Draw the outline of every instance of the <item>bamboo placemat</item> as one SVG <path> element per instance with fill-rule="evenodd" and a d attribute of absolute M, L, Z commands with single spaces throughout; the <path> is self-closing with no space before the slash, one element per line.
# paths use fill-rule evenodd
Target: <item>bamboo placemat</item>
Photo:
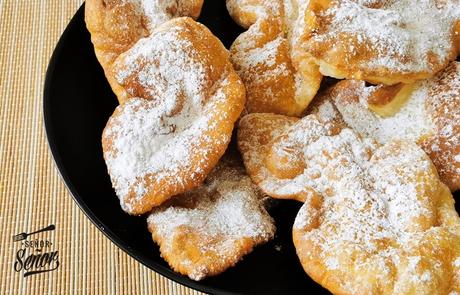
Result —
<path fill-rule="evenodd" d="M 71 18 L 83 1 L 79 0 L 0 0 L 0 193 L 0 224 L 1 228 L 0 261 L 1 271 L 0 294 L 197 294 L 199 293 L 175 283 L 146 268 L 119 249 L 92 225 L 72 200 L 57 172 L 47 146 L 42 120 L 42 97 L 45 73 L 52 52 L 62 32 Z M 35 235 L 34 238 L 49 240 L 52 244 L 49 250 L 58 250 L 60 264 L 57 270 L 23 277 L 24 271 L 16 272 L 14 268 L 17 251 L 23 247 L 20 242 L 13 242 L 13 235 L 24 232 L 30 232 L 44 227 L 50 224 L 56 224 L 56 230 Z"/>

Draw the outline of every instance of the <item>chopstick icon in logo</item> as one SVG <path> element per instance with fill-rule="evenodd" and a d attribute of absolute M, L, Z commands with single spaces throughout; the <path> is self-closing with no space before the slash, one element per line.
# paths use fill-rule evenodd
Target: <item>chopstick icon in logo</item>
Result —
<path fill-rule="evenodd" d="M 18 234 L 14 236 L 13 237 L 13 242 L 15 242 L 19 241 L 24 240 L 29 236 L 42 232 L 48 231 L 55 230 L 55 226 L 56 225 L 52 224 L 48 226 L 39 230 L 29 233 L 25 233 L 25 232 Z"/>

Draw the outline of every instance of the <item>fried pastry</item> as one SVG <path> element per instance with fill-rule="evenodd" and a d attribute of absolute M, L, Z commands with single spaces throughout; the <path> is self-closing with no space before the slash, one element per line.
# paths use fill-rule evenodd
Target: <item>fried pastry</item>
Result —
<path fill-rule="evenodd" d="M 456 0 L 341 0 L 310 0 L 304 15 L 300 18 L 302 23 L 299 27 L 306 29 L 298 35 L 301 41 L 297 43 L 300 47 L 295 49 L 310 55 L 318 64 L 323 75 L 341 79 L 345 78 L 350 79 L 365 80 L 372 83 L 391 85 L 398 83 L 411 83 L 417 80 L 429 78 L 446 67 L 449 62 L 455 60 L 460 51 L 460 2 Z"/>
<path fill-rule="evenodd" d="M 246 116 L 241 119 L 238 130 L 238 146 L 243 158 L 246 169 L 252 180 L 268 195 L 274 198 L 304 201 L 310 193 L 315 191 L 316 185 L 314 181 L 307 182 L 306 178 L 314 179 L 322 174 L 328 163 L 318 163 L 319 166 L 311 166 L 305 162 L 304 156 L 298 148 L 307 145 L 307 141 L 316 141 L 323 137 L 335 135 L 346 127 L 340 120 L 322 120 L 316 115 L 311 115 L 301 119 L 280 115 L 272 114 L 254 113 Z M 370 140 L 366 140 L 367 145 L 372 146 L 374 142 Z M 347 129 L 347 132 L 354 134 L 351 130 Z"/>
<path fill-rule="evenodd" d="M 338 294 L 446 294 L 460 290 L 460 220 L 455 210 L 453 197 L 448 189 L 439 179 L 435 167 L 421 148 L 409 141 L 392 141 L 384 145 L 360 136 L 341 122 L 330 116 L 332 110 L 322 107 L 319 113 L 310 115 L 300 120 L 274 114 L 251 114 L 243 118 L 240 123 L 239 144 L 247 169 L 253 180 L 269 195 L 278 198 L 291 198 L 305 202 L 296 218 L 293 230 L 294 244 L 301 263 L 307 273 L 317 282 L 332 292 Z"/>
<path fill-rule="evenodd" d="M 322 77 L 317 66 L 309 56 L 305 56 L 302 52 L 295 52 L 293 49 L 296 42 L 297 26 L 297 17 L 304 8 L 306 3 L 293 0 L 227 0 L 227 7 L 234 20 L 248 30 L 240 35 L 231 46 L 231 59 L 238 73 L 245 84 L 247 91 L 247 101 L 246 108 L 247 112 L 265 112 L 296 116 L 300 115 L 314 96 L 319 88 Z"/>
<path fill-rule="evenodd" d="M 352 137 L 350 141 L 341 143 L 337 140 L 329 140 L 319 144 L 313 143 L 317 156 L 325 158 L 324 153 L 335 155 L 316 182 L 321 186 L 322 179 L 327 179 L 327 185 L 335 188 L 330 194 L 313 194 L 307 199 L 297 215 L 293 229 L 293 239 L 301 264 L 311 278 L 335 294 L 458 294 L 460 290 L 460 219 L 454 207 L 454 200 L 449 190 L 439 179 L 435 168 L 426 154 L 414 143 L 406 141 L 393 141 L 368 153 L 360 154 L 354 152 L 361 149 L 361 144 Z"/>
<path fill-rule="evenodd" d="M 160 245 L 160 251 L 162 256 L 174 270 L 188 276 L 194 280 L 200 280 L 206 277 L 216 275 L 235 265 L 243 256 L 252 251 L 255 246 L 264 243 L 273 238 L 275 231 L 274 221 L 265 210 L 263 202 L 263 196 L 245 173 L 241 163 L 225 158 L 211 173 L 203 185 L 194 190 L 173 198 L 160 207 L 154 209 L 148 219 L 148 227 L 152 234 L 154 241 Z"/>
<path fill-rule="evenodd" d="M 88 29 L 91 34 L 91 39 L 94 45 L 96 55 L 105 72 L 107 79 L 120 102 L 124 102 L 128 97 L 126 92 L 115 81 L 110 69 L 112 64 L 119 55 L 125 52 L 136 44 L 141 39 L 150 35 L 157 26 L 173 18 L 183 16 L 189 16 L 195 18 L 199 16 L 203 2 L 203 0 L 87 0 L 85 6 L 85 21 Z"/>
<path fill-rule="evenodd" d="M 431 158 L 437 168 L 440 178 L 453 191 L 460 189 L 460 62 L 452 62 L 447 68 L 432 78 L 418 82 L 412 85 L 378 86 L 370 86 L 361 81 L 352 80 L 339 82 L 323 100 L 328 100 L 333 103 L 346 123 L 352 128 L 364 136 L 372 137 L 382 144 L 394 139 L 403 139 L 413 141 L 419 144 Z"/>
<path fill-rule="evenodd" d="M 176 18 L 161 25 L 154 30 L 152 35 L 137 42 L 135 46 L 121 55 L 114 63 L 115 75 L 118 85 L 126 90 L 132 98 L 117 108 L 109 120 L 103 134 L 102 140 L 104 156 L 113 185 L 124 210 L 131 214 L 144 214 L 171 197 L 199 186 L 224 153 L 231 138 L 234 125 L 244 107 L 245 95 L 244 86 L 232 67 L 226 50 L 219 40 L 205 27 L 189 18 Z"/>

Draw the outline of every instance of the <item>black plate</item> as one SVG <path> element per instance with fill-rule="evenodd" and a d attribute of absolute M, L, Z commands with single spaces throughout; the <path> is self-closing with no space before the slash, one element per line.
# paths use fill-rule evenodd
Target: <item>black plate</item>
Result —
<path fill-rule="evenodd" d="M 103 128 L 118 103 L 108 84 L 101 68 L 94 54 L 89 34 L 84 23 L 84 10 L 82 6 L 73 18 L 61 38 L 52 57 L 47 73 L 44 97 L 44 120 L 50 148 L 58 168 L 75 201 L 96 226 L 117 245 L 130 255 L 148 267 L 173 280 L 192 288 L 209 293 L 222 294 L 327 294 L 325 290 L 311 280 L 304 272 L 297 258 L 291 237 L 292 223 L 301 204 L 293 201 L 274 201 L 269 213 L 275 218 L 278 230 L 275 240 L 257 249 L 238 264 L 221 275 L 198 282 L 193 281 L 172 271 L 160 256 L 158 247 L 154 244 L 147 230 L 145 217 L 132 217 L 122 211 L 118 199 L 113 191 L 103 158 L 100 141 Z M 241 30 L 229 17 L 223 0 L 206 0 L 201 17 L 199 21 L 208 26 L 221 40 L 228 47 Z"/>

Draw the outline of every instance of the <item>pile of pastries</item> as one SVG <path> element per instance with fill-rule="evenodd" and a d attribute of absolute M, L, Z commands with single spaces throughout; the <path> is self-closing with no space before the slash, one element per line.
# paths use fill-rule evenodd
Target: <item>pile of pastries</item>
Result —
<path fill-rule="evenodd" d="M 265 207 L 265 198 L 292 199 L 303 203 L 293 225 L 292 237 L 301 265 L 310 277 L 334 294 L 460 294 L 460 218 L 455 209 L 452 192 L 460 189 L 460 63 L 456 61 L 460 51 L 460 0 L 226 0 L 227 8 L 233 19 L 247 30 L 236 39 L 229 50 L 203 25 L 194 20 L 199 16 L 204 0 L 87 0 L 85 16 L 97 57 L 120 104 L 110 118 L 102 136 L 103 154 L 112 183 L 123 210 L 132 215 L 147 215 L 148 228 L 163 257 L 174 270 L 197 280 L 222 273 L 259 245 L 274 238 L 276 227 Z M 232 140 L 237 142 L 238 152 L 228 147 Z"/>

